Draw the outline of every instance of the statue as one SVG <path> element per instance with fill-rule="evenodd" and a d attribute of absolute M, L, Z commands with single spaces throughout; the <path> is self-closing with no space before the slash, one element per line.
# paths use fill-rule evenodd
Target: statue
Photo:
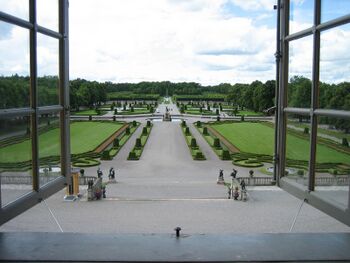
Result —
<path fill-rule="evenodd" d="M 108 174 L 109 182 L 110 183 L 116 183 L 115 176 L 115 171 L 113 167 L 111 167 L 109 171 L 109 176 Z"/>
<path fill-rule="evenodd" d="M 224 184 L 225 183 L 224 178 L 223 170 L 221 168 L 219 171 L 219 175 L 217 180 L 217 184 Z"/>
<path fill-rule="evenodd" d="M 98 178 L 102 178 L 103 174 L 103 173 L 100 168 L 101 167 L 98 167 L 97 172 L 97 174 Z"/>
<path fill-rule="evenodd" d="M 236 171 L 233 167 L 233 171 L 231 172 L 231 176 L 234 180 L 235 179 L 237 174 L 237 169 Z"/>

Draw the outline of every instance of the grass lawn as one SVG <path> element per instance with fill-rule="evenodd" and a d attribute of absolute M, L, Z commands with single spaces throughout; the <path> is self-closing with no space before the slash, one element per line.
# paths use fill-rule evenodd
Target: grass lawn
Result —
<path fill-rule="evenodd" d="M 243 110 L 245 111 L 241 110 L 240 110 L 237 115 L 241 115 L 252 116 L 261 116 L 264 115 L 260 112 L 258 112 Z"/>
<path fill-rule="evenodd" d="M 233 144 L 243 152 L 272 155 L 274 148 L 274 129 L 263 124 L 259 123 L 240 122 L 240 123 L 217 124 L 211 126 L 229 140 Z M 309 141 L 302 139 L 290 134 L 287 134 L 287 158 L 298 160 L 309 160 Z M 317 144 L 317 162 L 321 163 L 326 162 L 331 162 L 350 163 L 350 155 L 339 152 L 324 145 Z"/>
<path fill-rule="evenodd" d="M 87 116 L 91 115 L 94 116 L 99 115 L 94 109 L 90 109 L 92 110 L 85 110 L 73 113 L 71 114 L 78 116 Z M 101 115 L 105 114 L 105 111 L 101 111 L 100 115 Z"/>
<path fill-rule="evenodd" d="M 74 154 L 87 152 L 94 149 L 106 139 L 119 129 L 124 124 L 113 122 L 75 122 L 70 125 L 71 135 L 71 153 Z M 30 140 L 27 140 L 20 143 L 14 144 L 0 149 L 1 162 L 18 162 L 25 161 L 30 159 L 29 151 L 30 147 Z M 39 151 L 40 157 L 55 156 L 60 155 L 59 136 L 59 129 L 57 128 L 44 133 L 39 136 L 39 145 L 40 149 Z"/>
<path fill-rule="evenodd" d="M 318 133 L 322 134 L 326 134 L 327 135 L 332 136 L 341 140 L 343 138 L 347 138 L 348 141 L 350 141 L 350 134 L 347 134 L 341 131 L 336 130 L 332 130 L 319 127 L 318 128 Z M 304 127 L 310 128 L 310 124 L 308 123 L 301 123 L 293 121 L 288 121 L 288 124 L 292 125 L 299 128 L 306 128 Z"/>

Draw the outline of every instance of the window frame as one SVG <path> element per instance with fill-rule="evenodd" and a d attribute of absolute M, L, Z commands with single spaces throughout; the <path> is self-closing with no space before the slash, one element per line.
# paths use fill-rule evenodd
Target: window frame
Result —
<path fill-rule="evenodd" d="M 69 90 L 69 45 L 68 0 L 58 0 L 58 17 L 59 27 L 57 32 L 37 24 L 37 0 L 29 0 L 29 21 L 11 15 L 0 11 L 0 21 L 29 30 L 30 38 L 29 44 L 30 66 L 30 107 L 5 109 L 0 110 L 0 120 L 3 118 L 25 116 L 30 116 L 31 123 L 32 175 L 33 182 L 32 191 L 2 207 L 1 194 L 1 179 L 0 182 L 0 226 L 58 191 L 62 189 L 70 183 L 71 170 L 70 157 L 70 129 L 69 125 L 70 121 Z M 38 101 L 37 72 L 37 34 L 40 33 L 59 41 L 59 73 L 59 104 L 39 107 Z M 52 113 L 59 114 L 60 143 L 60 152 L 61 176 L 54 180 L 42 186 L 39 184 L 39 146 L 38 119 L 40 115 L 45 113 L 48 114 Z"/>
<path fill-rule="evenodd" d="M 317 138 L 318 118 L 322 116 L 346 119 L 350 119 L 350 111 L 319 108 L 319 92 L 320 88 L 319 84 L 320 72 L 320 32 L 338 27 L 342 25 L 350 23 L 350 14 L 345 15 L 332 20 L 321 23 L 321 0 L 314 0 L 313 26 L 295 33 L 289 35 L 290 9 L 290 0 L 279 0 L 277 8 L 280 16 L 279 25 L 277 32 L 281 31 L 277 36 L 277 47 L 280 57 L 277 68 L 279 84 L 278 85 L 279 92 L 277 100 L 277 108 L 275 129 L 277 129 L 275 158 L 276 162 L 276 177 L 278 186 L 295 196 L 329 215 L 350 226 L 350 186 L 349 184 L 348 204 L 346 208 L 329 200 L 324 199 L 318 192 L 315 192 L 315 174 L 316 152 Z M 287 93 L 289 77 L 289 43 L 308 36 L 312 36 L 313 40 L 312 56 L 312 71 L 311 104 L 311 108 L 296 108 L 288 107 L 287 100 Z M 284 178 L 284 173 L 286 166 L 286 144 L 287 122 L 287 115 L 292 113 L 310 117 L 310 136 L 309 167 L 308 183 L 307 187 L 289 181 Z"/>

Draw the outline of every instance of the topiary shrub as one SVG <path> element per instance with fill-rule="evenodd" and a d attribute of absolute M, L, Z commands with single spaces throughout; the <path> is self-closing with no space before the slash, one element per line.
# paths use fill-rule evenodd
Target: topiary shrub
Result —
<path fill-rule="evenodd" d="M 130 151 L 132 152 L 129 152 L 128 160 L 137 160 L 138 159 L 135 152 L 134 151 Z"/>
<path fill-rule="evenodd" d="M 126 111 L 126 106 L 128 105 L 124 104 L 123 106 L 123 110 Z"/>
<path fill-rule="evenodd" d="M 303 133 L 305 134 L 309 134 L 309 128 L 307 127 L 305 127 Z"/>
<path fill-rule="evenodd" d="M 197 147 L 196 139 L 195 138 L 191 138 L 191 143 L 190 144 L 191 148 L 193 148 Z"/>
<path fill-rule="evenodd" d="M 201 127 L 202 125 L 201 121 L 197 121 L 196 124 L 197 127 Z"/>
<path fill-rule="evenodd" d="M 137 125 L 137 123 L 134 119 L 132 123 L 133 127 L 136 127 Z"/>
<path fill-rule="evenodd" d="M 30 128 L 28 126 L 26 129 L 26 135 L 30 135 Z"/>
<path fill-rule="evenodd" d="M 223 150 L 222 153 L 221 159 L 224 160 L 231 160 L 231 156 L 229 151 L 227 150 Z"/>
<path fill-rule="evenodd" d="M 101 159 L 104 160 L 110 160 L 111 159 L 109 150 L 106 150 L 102 152 L 102 156 Z"/>
<path fill-rule="evenodd" d="M 328 172 L 333 175 L 338 175 L 338 170 L 336 169 L 329 169 Z"/>
<path fill-rule="evenodd" d="M 145 137 L 148 133 L 147 127 L 143 127 L 142 134 L 143 135 L 145 135 Z"/>
<path fill-rule="evenodd" d="M 130 112 L 134 112 L 134 107 L 132 105 L 130 108 Z"/>
<path fill-rule="evenodd" d="M 151 127 L 151 121 L 149 119 L 147 122 L 147 127 Z"/>
<path fill-rule="evenodd" d="M 245 120 L 243 114 L 241 117 L 241 121 L 243 122 Z"/>
<path fill-rule="evenodd" d="M 125 131 L 126 136 L 127 135 L 130 135 L 130 127 L 127 127 Z"/>
<path fill-rule="evenodd" d="M 204 127 L 203 130 L 203 135 L 209 135 L 207 127 Z"/>
<path fill-rule="evenodd" d="M 207 110 L 210 111 L 211 110 L 210 105 L 207 105 Z"/>
<path fill-rule="evenodd" d="M 200 151 L 196 151 L 196 153 L 194 159 L 198 160 L 202 160 L 205 159 L 205 158 L 202 152 Z"/>
<path fill-rule="evenodd" d="M 221 147 L 219 138 L 214 138 L 213 147 L 218 148 L 220 148 Z"/>
<path fill-rule="evenodd" d="M 135 147 L 137 148 L 141 148 L 142 146 L 141 142 L 141 138 L 136 138 Z"/>
<path fill-rule="evenodd" d="M 89 121 L 92 121 L 92 115 L 89 115 Z"/>
<path fill-rule="evenodd" d="M 116 116 L 113 116 L 113 121 L 116 121 Z"/>
<path fill-rule="evenodd" d="M 303 176 L 304 174 L 304 170 L 299 169 L 297 172 L 298 177 L 299 176 Z"/>
<path fill-rule="evenodd" d="M 216 120 L 219 122 L 221 118 L 219 117 L 221 116 L 217 116 Z"/>
<path fill-rule="evenodd" d="M 342 145 L 346 147 L 349 147 L 349 143 L 347 139 L 348 138 L 342 138 Z"/>
<path fill-rule="evenodd" d="M 187 125 L 185 120 L 182 120 L 181 125 L 182 127 L 186 127 Z"/>
<path fill-rule="evenodd" d="M 190 135 L 190 132 L 189 127 L 186 127 L 185 129 L 185 133 L 186 135 Z"/>
<path fill-rule="evenodd" d="M 219 115 L 219 109 L 216 109 L 216 115 Z"/>
<path fill-rule="evenodd" d="M 116 109 L 114 109 L 114 114 L 117 115 L 118 114 L 118 110 Z"/>
<path fill-rule="evenodd" d="M 113 142 L 113 146 L 115 147 L 119 147 L 120 146 L 120 142 L 119 138 L 115 138 Z"/>

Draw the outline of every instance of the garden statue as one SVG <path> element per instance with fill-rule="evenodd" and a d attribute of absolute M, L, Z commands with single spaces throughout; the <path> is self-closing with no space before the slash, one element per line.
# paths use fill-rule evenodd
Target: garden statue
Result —
<path fill-rule="evenodd" d="M 113 167 L 111 167 L 109 171 L 108 179 L 109 178 L 111 180 L 115 179 L 115 172 Z"/>
<path fill-rule="evenodd" d="M 241 200 L 243 201 L 247 201 L 247 191 L 246 190 L 242 190 L 241 193 Z"/>
<path fill-rule="evenodd" d="M 115 171 L 113 167 L 111 167 L 109 171 L 109 176 L 108 174 L 109 182 L 110 183 L 116 183 L 115 176 Z"/>
<path fill-rule="evenodd" d="M 102 184 L 102 197 L 105 198 L 106 198 L 106 185 L 104 184 Z"/>
<path fill-rule="evenodd" d="M 236 186 L 233 194 L 234 200 L 238 200 L 239 194 L 239 190 L 237 186 Z"/>
<path fill-rule="evenodd" d="M 224 184 L 225 183 L 224 178 L 223 171 L 224 170 L 220 169 L 219 174 L 217 181 L 217 184 Z"/>
<path fill-rule="evenodd" d="M 102 178 L 103 174 L 103 173 L 100 168 L 101 167 L 98 167 L 97 172 L 97 174 L 98 178 Z"/>
<path fill-rule="evenodd" d="M 243 178 L 242 181 L 240 183 L 242 191 L 245 191 L 246 189 L 246 184 Z"/>
<path fill-rule="evenodd" d="M 233 167 L 233 171 L 231 172 L 231 176 L 234 180 L 235 179 L 237 174 L 237 169 L 236 171 Z"/>

